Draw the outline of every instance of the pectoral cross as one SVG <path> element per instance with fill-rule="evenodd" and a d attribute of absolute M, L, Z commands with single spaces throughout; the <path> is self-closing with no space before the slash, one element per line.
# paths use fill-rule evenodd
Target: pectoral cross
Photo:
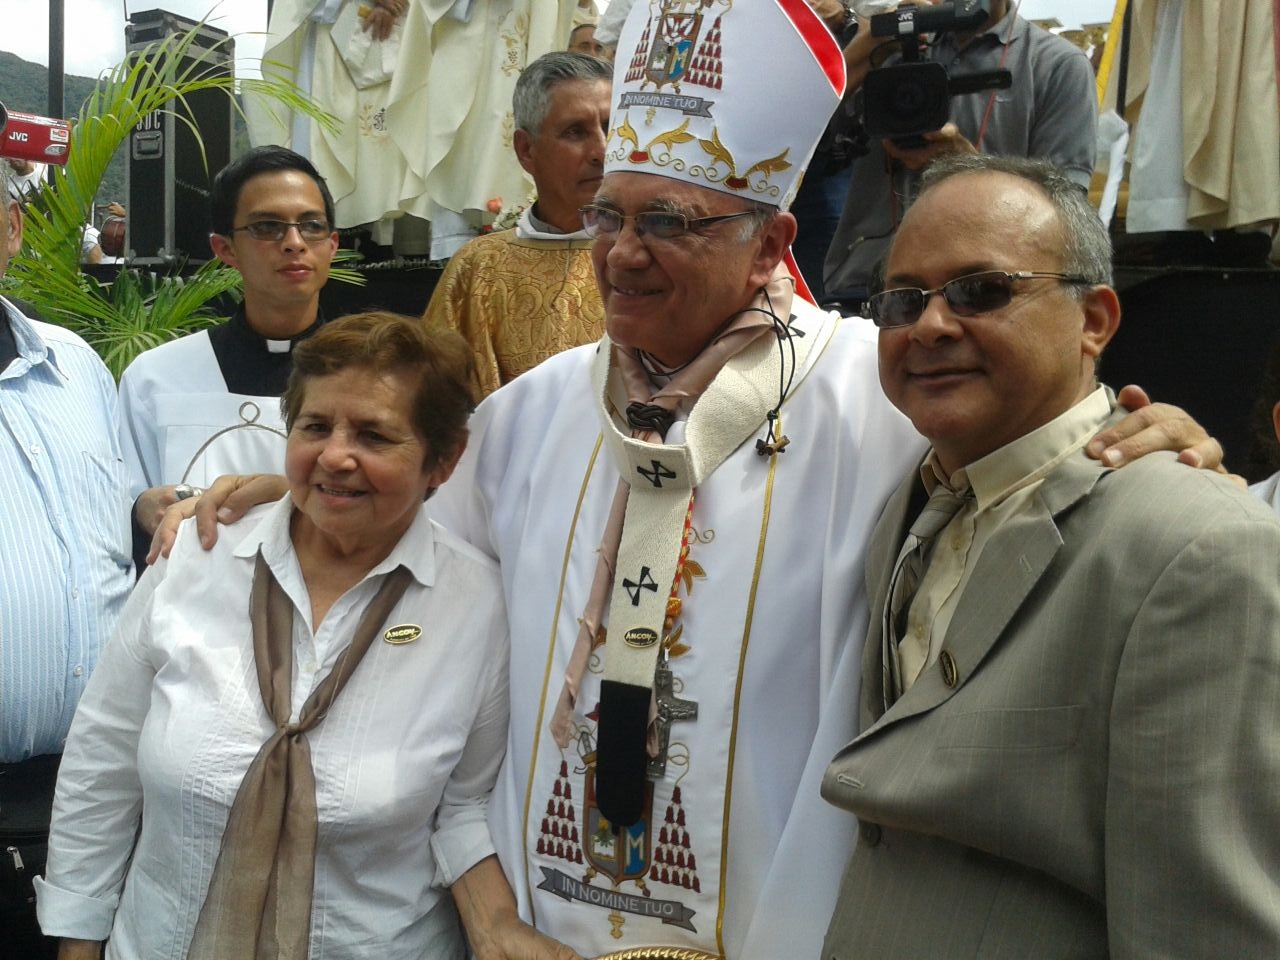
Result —
<path fill-rule="evenodd" d="M 652 780 L 664 775 L 667 763 L 671 723 L 678 721 L 691 721 L 697 719 L 698 707 L 697 702 L 676 698 L 673 688 L 673 675 L 668 665 L 664 662 L 659 664 L 655 672 L 654 692 L 657 709 L 655 724 L 658 740 L 658 755 L 648 761 L 647 773 Z"/>

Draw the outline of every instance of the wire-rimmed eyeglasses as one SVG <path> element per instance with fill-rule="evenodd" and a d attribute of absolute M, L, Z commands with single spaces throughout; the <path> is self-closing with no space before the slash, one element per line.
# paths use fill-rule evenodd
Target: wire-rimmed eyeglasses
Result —
<path fill-rule="evenodd" d="M 327 240 L 332 234 L 332 227 L 323 219 L 308 219 L 294 222 L 271 219 L 265 219 L 252 222 L 232 229 L 232 233 L 242 231 L 246 232 L 254 239 L 264 241 L 280 241 L 286 236 L 290 228 L 296 228 L 304 242 L 312 243 Z"/>
<path fill-rule="evenodd" d="M 614 209 L 594 204 L 588 204 L 580 208 L 584 230 L 592 238 L 614 239 L 620 232 L 624 221 L 632 220 L 638 237 L 647 236 L 662 240 L 674 240 L 692 231 L 716 223 L 750 216 L 755 211 L 747 210 L 729 214 L 691 219 L 680 213 L 656 210 L 642 211 L 633 215 L 625 215 Z"/>
<path fill-rule="evenodd" d="M 1094 285 L 1093 281 L 1081 276 L 1052 272 L 1021 271 L 1017 272 L 984 271 L 955 278 L 938 288 L 929 290 L 907 287 L 890 289 L 872 295 L 862 307 L 862 316 L 872 319 L 879 328 L 891 328 L 911 325 L 921 317 L 930 298 L 936 294 L 941 294 L 952 312 L 960 316 L 969 317 L 1003 308 L 1013 300 L 1015 282 L 1036 279 L 1051 279 L 1074 285 Z"/>

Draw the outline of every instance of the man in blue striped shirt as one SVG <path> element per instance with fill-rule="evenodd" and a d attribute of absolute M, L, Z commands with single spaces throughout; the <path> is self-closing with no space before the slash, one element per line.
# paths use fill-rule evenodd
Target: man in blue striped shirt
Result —
<path fill-rule="evenodd" d="M 16 306 L 0 296 L 0 929 L 15 957 L 53 957 L 54 941 L 39 936 L 30 877 L 42 868 L 57 763 L 80 695 L 133 585 L 126 474 L 118 440 L 115 386 L 102 361 L 81 338 L 64 329 L 27 318 Z M 5 204 L 0 233 L 0 277 L 22 242 L 22 218 L 19 204 L 9 197 L 8 166 L 0 163 L 0 201 Z"/>

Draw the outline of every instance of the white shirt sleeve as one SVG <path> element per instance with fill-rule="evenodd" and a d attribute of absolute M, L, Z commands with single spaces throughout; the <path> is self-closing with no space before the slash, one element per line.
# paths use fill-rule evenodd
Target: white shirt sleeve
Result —
<path fill-rule="evenodd" d="M 151 609 L 155 590 L 164 577 L 167 562 L 161 560 L 144 575 L 127 603 L 115 635 L 106 646 L 77 709 L 59 771 L 45 877 L 35 879 L 38 918 L 45 935 L 103 941 L 110 935 L 124 877 L 131 857 L 141 813 L 142 787 L 137 767 L 138 739 L 149 708 L 155 669 L 149 658 Z"/>
<path fill-rule="evenodd" d="M 495 852 L 487 821 L 488 803 L 506 752 L 509 712 L 509 658 L 506 654 L 508 625 L 504 604 L 498 591 L 491 601 L 494 608 L 484 649 L 504 651 L 502 655 L 490 658 L 482 702 L 460 758 L 445 786 L 438 809 L 436 828 L 431 838 L 431 848 L 437 864 L 437 882 L 443 886 L 451 885 L 474 865 Z"/>

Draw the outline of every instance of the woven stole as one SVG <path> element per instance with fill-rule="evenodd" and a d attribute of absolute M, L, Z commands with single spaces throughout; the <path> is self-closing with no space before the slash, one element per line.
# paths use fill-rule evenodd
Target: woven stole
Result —
<path fill-rule="evenodd" d="M 250 603 L 254 656 L 260 692 L 267 712 L 278 730 L 264 743 L 243 778 L 231 810 L 209 888 L 197 922 L 187 960 L 303 960 L 307 957 L 314 879 L 317 814 L 314 775 L 306 732 L 322 721 L 413 578 L 403 565 L 388 575 L 358 622 L 353 639 L 302 707 L 297 724 L 290 724 L 293 657 L 293 605 L 258 551 Z"/>
<path fill-rule="evenodd" d="M 882 672 L 884 707 L 886 711 L 912 684 L 927 658 L 927 649 L 922 654 L 917 650 L 905 651 L 906 629 L 910 607 L 920 587 L 931 550 L 937 535 L 973 496 L 971 489 L 955 493 L 939 483 L 911 526 L 892 573 L 883 615 L 882 632 Z"/>
<path fill-rule="evenodd" d="M 697 477 L 687 445 L 650 446 L 645 466 L 661 484 L 631 483 L 609 610 L 609 638 L 605 651 L 605 678 L 601 684 L 596 777 L 597 801 L 602 813 L 615 825 L 628 826 L 641 818 L 648 756 L 647 745 L 654 674 L 660 653 L 668 598 L 675 578 L 683 538 L 684 522 Z"/>
<path fill-rule="evenodd" d="M 611 415 L 604 415 L 605 440 L 622 481 L 629 485 L 609 597 L 608 642 L 605 646 L 597 731 L 596 796 L 600 811 L 618 829 L 638 822 L 642 813 L 655 673 L 661 652 L 668 598 L 675 580 L 690 501 L 694 489 L 765 422 L 766 414 L 779 400 L 779 385 L 784 382 L 780 345 L 765 307 L 784 320 L 789 317 L 794 283 L 782 266 L 748 310 L 734 317 L 716 341 L 649 401 L 673 411 L 685 379 L 697 386 L 684 394 L 697 399 L 688 416 L 683 444 L 655 444 L 624 433 Z M 609 407 L 611 378 L 626 382 L 628 399 L 636 399 L 638 370 L 631 358 L 612 349 L 596 361 L 595 382 L 605 410 Z M 803 340 L 796 346 L 796 366 L 802 366 L 809 344 Z"/>

